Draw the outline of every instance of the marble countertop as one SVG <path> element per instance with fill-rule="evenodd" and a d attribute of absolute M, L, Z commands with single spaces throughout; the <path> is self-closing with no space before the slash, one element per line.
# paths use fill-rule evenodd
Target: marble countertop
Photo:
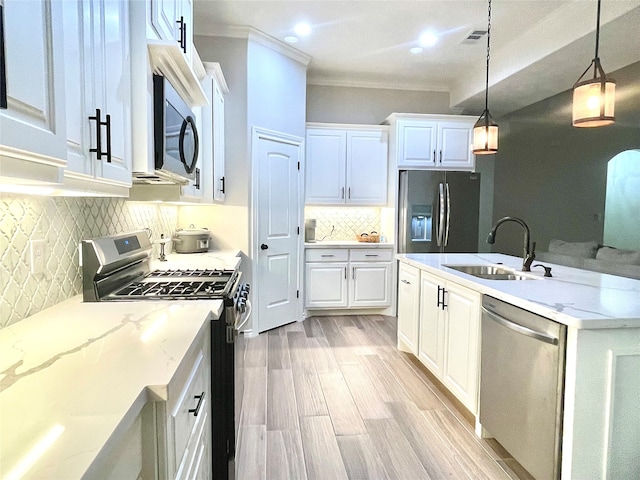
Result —
<path fill-rule="evenodd" d="M 572 327 L 590 329 L 617 328 L 640 328 L 640 280 L 637 280 L 552 264 L 544 263 L 552 268 L 552 278 L 543 277 L 543 268 L 536 268 L 528 274 L 536 279 L 519 281 L 481 279 L 446 267 L 446 265 L 492 264 L 501 263 L 505 266 L 520 270 L 522 265 L 522 258 L 499 254 L 398 254 L 396 258 L 400 260 L 482 293 L 486 294 Z"/>
<path fill-rule="evenodd" d="M 21 479 L 79 479 L 90 468 L 106 445 L 116 442 L 149 399 L 158 400 L 166 399 L 166 388 L 188 350 L 206 327 L 208 319 L 218 319 L 223 307 L 221 300 L 82 303 L 82 296 L 78 295 L 17 323 L 0 330 L 0 478 L 6 478 L 12 470 L 48 432 L 54 431 L 58 437 Z"/>
<path fill-rule="evenodd" d="M 315 242 L 311 243 L 307 242 L 304 243 L 305 248 L 338 248 L 342 247 L 355 248 L 392 248 L 395 244 L 386 242 L 382 243 L 363 242 L 359 242 L 355 240 L 351 241 L 347 240 L 328 240 L 330 241 Z"/>

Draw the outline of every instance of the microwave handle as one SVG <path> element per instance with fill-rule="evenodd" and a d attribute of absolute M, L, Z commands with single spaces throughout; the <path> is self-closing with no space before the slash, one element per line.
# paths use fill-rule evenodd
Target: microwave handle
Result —
<path fill-rule="evenodd" d="M 199 142 L 197 130 L 193 117 L 189 115 L 184 120 L 180 131 L 179 142 L 179 152 L 181 161 L 184 165 L 187 173 L 189 174 L 193 173 L 197 162 L 198 156 L 199 146 Z M 194 154 L 190 164 L 188 164 L 185 157 L 184 148 L 184 139 L 186 131 L 188 125 L 192 125 L 191 126 L 193 132 L 194 142 Z"/>

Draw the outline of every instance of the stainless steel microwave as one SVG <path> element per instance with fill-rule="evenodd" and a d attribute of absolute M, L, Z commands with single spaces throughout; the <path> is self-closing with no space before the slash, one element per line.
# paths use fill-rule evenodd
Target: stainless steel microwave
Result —
<path fill-rule="evenodd" d="M 155 166 L 156 174 L 163 177 L 167 177 L 179 183 L 187 183 L 195 178 L 198 158 L 198 133 L 194 114 L 168 80 L 163 76 L 154 74 L 153 79 L 154 114 L 154 138 Z"/>

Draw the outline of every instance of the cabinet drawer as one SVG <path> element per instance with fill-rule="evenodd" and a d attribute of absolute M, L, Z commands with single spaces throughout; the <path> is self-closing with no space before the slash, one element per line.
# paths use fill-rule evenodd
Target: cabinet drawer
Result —
<path fill-rule="evenodd" d="M 204 480 L 211 477 L 202 470 L 204 464 L 208 464 L 207 443 L 205 436 L 209 434 L 207 427 L 208 422 L 208 412 L 205 410 L 201 410 L 192 435 L 189 440 L 176 474 L 175 480 L 190 479 Z M 204 408 L 205 404 L 201 407 Z"/>
<path fill-rule="evenodd" d="M 349 256 L 349 249 L 342 249 L 338 248 L 334 249 L 327 249 L 321 248 L 319 249 L 306 249 L 305 258 L 307 262 L 330 262 L 347 261 Z"/>
<path fill-rule="evenodd" d="M 391 261 L 393 254 L 392 249 L 388 248 L 360 248 L 356 249 L 350 249 L 350 261 Z"/>
<path fill-rule="evenodd" d="M 197 425 L 198 425 L 207 418 L 207 410 L 209 407 L 210 398 L 206 398 L 206 389 L 204 376 L 205 372 L 204 357 L 203 352 L 199 351 L 189 375 L 175 405 L 171 411 L 171 420 L 173 424 L 173 439 L 175 459 L 175 465 L 181 464 L 181 460 L 185 454 L 187 445 Z"/>

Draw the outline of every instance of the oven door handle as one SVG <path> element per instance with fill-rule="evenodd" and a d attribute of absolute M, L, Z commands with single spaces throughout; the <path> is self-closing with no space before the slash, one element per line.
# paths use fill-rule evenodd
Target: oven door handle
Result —
<path fill-rule="evenodd" d="M 244 318 L 240 324 L 237 323 L 239 322 L 236 322 L 235 328 L 238 333 L 245 324 L 246 324 L 249 319 L 251 315 L 252 310 L 252 306 L 251 301 L 247 299 L 247 309 L 245 313 L 246 314 L 243 314 Z"/>

